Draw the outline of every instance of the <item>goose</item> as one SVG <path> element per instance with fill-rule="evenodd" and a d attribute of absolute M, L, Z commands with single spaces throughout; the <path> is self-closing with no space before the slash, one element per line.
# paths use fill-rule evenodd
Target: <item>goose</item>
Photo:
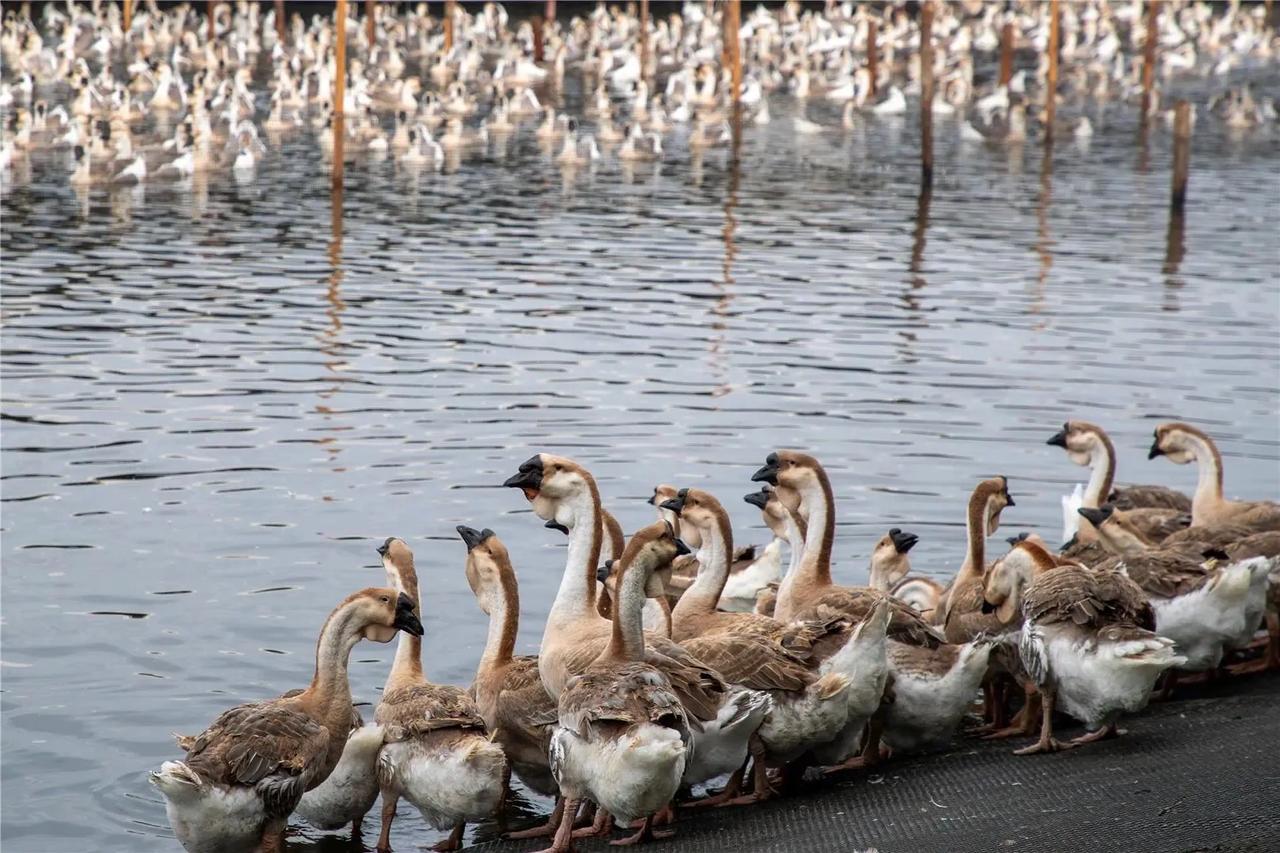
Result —
<path fill-rule="evenodd" d="M 582 145 L 580 146 L 576 131 L 576 122 L 570 121 L 569 130 L 565 135 L 561 150 L 555 159 L 560 166 L 584 166 L 596 162 L 600 157 L 600 151 L 593 136 L 589 134 L 582 140 Z M 587 148 L 584 154 L 580 149 L 581 147 Z"/>
<path fill-rule="evenodd" d="M 893 673 L 893 701 L 885 705 L 882 738 L 894 752 L 920 752 L 946 746 L 960 725 L 982 683 L 987 676 L 992 651 L 997 641 L 995 637 L 984 635 L 961 645 L 946 644 L 933 649 L 890 641 L 887 646 L 888 659 Z"/>
<path fill-rule="evenodd" d="M 1127 517 L 1126 513 L 1106 504 L 1100 509 L 1081 508 L 1080 512 L 1097 528 L 1103 546 L 1118 556 L 1094 568 L 1123 564 L 1129 576 L 1146 594 L 1154 610 L 1158 632 L 1176 641 L 1178 654 L 1186 658 L 1181 670 L 1200 671 L 1215 669 L 1221 661 L 1225 647 L 1246 644 L 1261 623 L 1265 609 L 1268 563 L 1265 559 L 1232 564 L 1220 570 L 1206 568 L 1194 546 L 1155 547 Z"/>
<path fill-rule="evenodd" d="M 1232 669 L 1237 674 L 1256 671 L 1280 669 L 1280 532 L 1269 531 L 1250 535 L 1227 546 L 1226 553 L 1229 561 L 1243 561 L 1259 557 L 1268 558 L 1271 562 L 1271 568 L 1265 608 L 1265 619 L 1268 637 L 1266 654 L 1253 663 L 1246 663 Z"/>
<path fill-rule="evenodd" d="M 350 652 L 361 639 L 387 643 L 400 631 L 419 637 L 423 631 L 412 601 L 391 588 L 367 588 L 347 596 L 327 617 L 318 639 L 315 672 L 310 685 L 298 695 L 236 706 L 221 714 L 206 730 L 192 739 L 184 760 L 164 762 L 148 779 L 165 798 L 168 818 L 179 841 L 189 853 L 282 849 L 285 821 L 305 793 L 323 783 L 341 759 L 351 722 L 351 698 L 346 669 Z"/>
<path fill-rule="evenodd" d="M 629 161 L 654 161 L 661 160 L 663 156 L 663 150 L 661 136 L 657 133 L 646 134 L 641 131 L 639 125 L 632 124 L 629 128 L 625 138 L 617 153 L 618 160 Z"/>
<path fill-rule="evenodd" d="M 890 605 L 885 598 L 856 631 L 850 631 L 848 620 L 834 610 L 823 618 L 788 624 L 750 612 L 728 613 L 715 609 L 727 579 L 732 533 L 727 513 L 713 495 L 699 489 L 683 489 L 663 506 L 679 516 L 682 529 L 697 527 L 702 541 L 697 578 L 673 610 L 673 637 L 699 658 L 708 662 L 730 681 L 770 692 L 773 706 L 758 734 L 767 759 L 779 766 L 792 762 L 807 750 L 834 740 L 847 727 L 861 728 L 879 705 L 887 677 L 884 645 Z M 768 797 L 767 784 L 759 774 L 755 798 Z"/>
<path fill-rule="evenodd" d="M 889 603 L 888 638 L 908 644 L 935 647 L 943 643 L 943 636 L 908 605 L 869 587 L 838 587 L 831 580 L 831 555 L 834 537 L 834 502 L 831 484 L 823 467 L 813 456 L 792 450 L 770 452 L 763 466 L 753 474 L 752 480 L 783 488 L 798 501 L 805 527 L 804 547 L 798 563 L 781 582 L 775 607 L 775 617 L 784 621 L 804 621 L 827 618 L 832 613 L 847 616 L 851 631 L 869 620 L 881 600 Z M 850 725 L 834 742 L 816 751 L 818 759 L 828 765 L 828 773 L 865 766 L 880 760 L 880 750 L 874 727 L 863 741 L 862 755 L 855 755 L 853 747 L 862 732 L 857 719 L 868 720 L 877 710 L 883 695 L 872 696 L 873 690 L 856 691 L 859 708 L 851 704 Z M 880 665 L 888 671 L 887 657 Z M 868 688 L 877 682 L 869 679 Z"/>
<path fill-rule="evenodd" d="M 947 640 L 953 643 L 964 643 L 983 633 L 999 633 L 1002 625 L 983 611 L 983 584 L 987 566 L 985 560 L 985 539 L 997 532 L 1003 510 L 1016 505 L 1008 490 L 1007 478 L 1002 476 L 980 481 L 974 488 L 967 503 L 966 522 L 967 548 L 965 558 L 945 594 L 935 615 L 935 620 L 942 628 Z"/>
<path fill-rule="evenodd" d="M 907 103 L 902 90 L 895 85 L 890 85 L 887 97 L 870 107 L 872 113 L 879 116 L 893 116 L 905 114 L 907 108 Z"/>
<path fill-rule="evenodd" d="M 1174 641 L 1156 633 L 1154 613 L 1142 593 L 1121 568 L 1092 570 L 1076 564 L 1058 565 L 1051 554 L 1032 542 L 1023 540 L 993 565 L 984 584 L 984 608 L 1011 624 L 1016 610 L 1024 619 L 1018 647 L 1023 665 L 1039 687 L 1042 698 L 1041 734 L 1035 744 L 1014 751 L 1022 755 L 1066 749 L 1122 733 L 1115 724 L 1120 713 L 1133 713 L 1146 706 L 1154 683 L 1163 672 L 1186 662 L 1174 649 Z M 1090 732 L 1067 743 L 1053 737 L 1053 713 L 1059 709 L 1084 722 Z"/>
<path fill-rule="evenodd" d="M 599 492 L 592 475 L 576 461 L 541 452 L 522 463 L 516 474 L 504 481 L 507 487 L 520 488 L 538 517 L 569 528 L 569 545 L 564 574 L 545 627 L 538 662 L 540 675 L 547 692 L 558 699 L 569 679 L 584 670 L 608 642 L 612 625 L 596 611 L 596 574 L 603 537 Z M 645 661 L 658 667 L 671 682 L 685 709 L 695 721 L 695 763 L 686 768 L 686 783 L 693 784 L 739 769 L 747 759 L 750 737 L 759 727 L 768 709 L 768 696 L 754 690 L 728 685 L 721 675 L 684 647 L 659 635 L 645 636 Z"/>
<path fill-rule="evenodd" d="M 646 662 L 645 637 L 641 624 L 641 606 L 654 573 L 669 565 L 681 548 L 670 527 L 661 521 L 637 532 L 628 544 L 619 565 L 619 590 L 608 645 L 577 675 L 568 680 L 557 701 L 558 722 L 550 742 L 550 764 L 566 806 L 550 851 L 572 850 L 573 820 L 577 804 L 587 798 L 597 804 L 602 812 L 627 820 L 644 819 L 636 834 L 618 844 L 632 844 L 673 834 L 655 829 L 653 815 L 670 804 L 682 780 L 690 751 L 691 723 L 677 693 L 664 671 Z"/>
<path fill-rule="evenodd" d="M 557 707 L 541 684 L 536 656 L 515 656 L 514 649 L 519 620 L 519 588 L 507 548 L 491 529 L 478 530 L 460 525 L 456 529 L 467 548 L 465 575 L 480 607 L 489 618 L 489 630 L 473 686 L 478 711 L 494 741 L 501 746 L 515 775 L 530 789 L 546 797 L 559 794 L 549 763 L 548 753 Z M 511 838 L 529 838 L 550 834 L 557 827 L 563 802 L 558 800 L 556 810 L 545 826 L 510 834 Z"/>
<path fill-rule="evenodd" d="M 399 798 L 410 801 L 434 829 L 452 829 L 450 836 L 432 849 L 443 851 L 460 848 L 466 822 L 485 819 L 494 813 L 502 796 L 507 765 L 503 750 L 486 735 L 484 721 L 471 694 L 454 686 L 433 684 L 426 679 L 421 664 L 421 635 L 400 640 L 394 662 L 375 713 L 375 721 L 384 728 L 386 742 L 380 754 L 378 769 L 382 800 L 382 823 L 377 850 L 390 851 L 390 832 Z M 418 582 L 411 549 L 400 539 L 391 537 L 377 548 L 388 578 L 410 601 L 418 601 Z"/>
<path fill-rule="evenodd" d="M 1188 464 L 1194 461 L 1198 464 L 1199 477 L 1191 508 L 1193 525 L 1228 523 L 1246 526 L 1259 532 L 1280 529 L 1280 503 L 1269 501 L 1246 502 L 1227 500 L 1223 495 L 1223 469 L 1221 455 L 1212 439 L 1196 427 L 1180 422 L 1165 422 L 1155 428 L 1153 442 L 1148 455 L 1149 460 L 1161 456 L 1176 464 Z"/>
<path fill-rule="evenodd" d="M 1083 421 L 1067 421 L 1061 429 L 1047 440 L 1046 444 L 1062 448 L 1074 464 L 1090 467 L 1090 478 L 1081 495 L 1079 506 L 1096 509 L 1113 493 L 1115 470 L 1115 448 L 1109 436 L 1099 426 Z M 1129 520 L 1142 529 L 1145 535 L 1158 541 L 1190 524 L 1190 504 L 1189 499 L 1185 510 L 1144 507 L 1130 511 Z M 1086 520 L 1073 533 L 1082 544 L 1097 542 L 1097 533 Z M 1072 512 L 1075 519 L 1084 519 L 1078 513 Z M 1072 533 L 1063 538 L 1069 539 Z"/>

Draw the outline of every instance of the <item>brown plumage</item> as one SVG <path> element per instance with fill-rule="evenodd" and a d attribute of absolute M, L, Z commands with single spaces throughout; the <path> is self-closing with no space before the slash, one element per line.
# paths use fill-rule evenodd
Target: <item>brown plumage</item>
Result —
<path fill-rule="evenodd" d="M 1036 576 L 1022 593 L 1022 610 L 1024 618 L 1041 626 L 1058 623 L 1065 623 L 1084 628 L 1119 628 L 1130 627 L 1151 631 L 1155 631 L 1155 615 L 1142 590 L 1122 571 L 1113 567 L 1090 569 L 1070 565 L 1055 567 Z"/>
<path fill-rule="evenodd" d="M 1243 540 L 1255 533 L 1250 527 L 1234 524 L 1214 524 L 1190 526 L 1174 533 L 1162 540 L 1160 544 L 1165 547 L 1176 545 L 1188 544 L 1196 546 L 1226 549 L 1235 542 Z"/>
<path fill-rule="evenodd" d="M 298 709 L 293 698 L 245 704 L 225 711 L 203 732 L 192 739 L 185 763 L 204 780 L 220 784 L 251 786 L 262 799 L 268 817 L 281 818 L 291 813 L 304 793 L 328 776 L 336 762 L 327 760 L 331 738 L 329 730 Z"/>
<path fill-rule="evenodd" d="M 909 605 L 877 590 L 867 587 L 833 587 L 807 600 L 805 608 L 796 615 L 796 621 L 820 623 L 845 618 L 850 626 L 860 624 L 870 616 L 878 601 L 887 599 L 890 606 L 890 618 L 887 633 L 889 638 L 901 643 L 935 648 L 945 642 L 941 633 Z M 819 651 L 830 640 L 842 645 L 846 635 L 840 632 L 818 642 Z"/>
<path fill-rule="evenodd" d="M 1118 509 L 1127 510 L 1148 508 L 1170 510 L 1185 513 L 1191 513 L 1192 503 L 1190 496 L 1171 488 L 1158 485 L 1130 485 L 1113 488 L 1105 497 L 1105 502 L 1114 504 Z"/>
<path fill-rule="evenodd" d="M 790 653 L 778 643 L 762 637 L 746 635 L 722 634 L 685 640 L 682 644 L 688 652 L 714 669 L 728 682 L 759 690 L 802 691 L 818 677 L 802 657 Z"/>
<path fill-rule="evenodd" d="M 375 722 L 387 729 L 386 741 L 392 742 L 429 733 L 442 729 L 474 729 L 484 733 L 484 722 L 470 693 L 464 689 L 450 685 L 420 683 L 398 686 L 384 693 L 375 713 Z"/>
<path fill-rule="evenodd" d="M 559 723 L 584 739 L 589 738 L 593 728 L 603 735 L 618 734 L 633 726 L 648 722 L 680 731 L 686 741 L 689 735 L 684 706 L 669 682 L 659 670 L 643 662 L 611 662 L 595 664 L 580 675 L 570 680 L 559 700 Z"/>
<path fill-rule="evenodd" d="M 1098 571 L 1113 571 L 1123 565 L 1130 579 L 1148 595 L 1160 598 L 1172 598 L 1190 593 L 1204 586 L 1212 580 L 1216 572 L 1204 567 L 1194 558 L 1181 551 L 1163 549 L 1149 551 L 1140 555 L 1113 556 L 1093 566 Z"/>

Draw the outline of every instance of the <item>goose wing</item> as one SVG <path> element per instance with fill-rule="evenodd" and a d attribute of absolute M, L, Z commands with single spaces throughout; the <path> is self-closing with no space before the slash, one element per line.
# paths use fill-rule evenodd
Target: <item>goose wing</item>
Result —
<path fill-rule="evenodd" d="M 1214 571 L 1206 568 L 1195 559 L 1180 551 L 1165 549 L 1157 551 L 1149 551 L 1136 556 L 1112 557 L 1098 564 L 1095 569 L 1103 571 L 1114 571 L 1123 566 L 1129 578 L 1147 595 L 1163 598 L 1173 598 L 1187 594 L 1201 588 L 1212 579 Z"/>
<path fill-rule="evenodd" d="M 813 671 L 805 664 L 802 658 L 788 651 L 780 644 L 761 637 L 736 634 L 721 634 L 688 640 L 683 643 L 686 650 L 714 669 L 729 683 L 742 685 L 755 690 L 772 690 L 801 691 L 814 680 Z"/>
<path fill-rule="evenodd" d="M 1172 509 L 1187 513 L 1191 512 L 1192 504 L 1190 497 L 1176 490 L 1157 485 L 1129 485 L 1114 488 L 1107 498 L 1106 502 L 1114 504 L 1118 509 L 1127 510 L 1146 507 L 1155 508 Z"/>
<path fill-rule="evenodd" d="M 890 620 L 887 633 L 890 638 L 903 643 L 936 647 L 945 642 L 943 635 L 908 604 L 869 587 L 848 587 L 832 586 L 816 597 L 808 600 L 802 612 L 798 613 L 795 621 L 826 621 L 838 615 L 845 615 L 855 624 L 865 621 L 880 600 L 887 599 L 890 604 Z"/>
<path fill-rule="evenodd" d="M 375 712 L 375 722 L 387 728 L 389 742 L 448 728 L 471 728 L 483 730 L 484 724 L 474 700 L 466 690 L 449 685 L 422 683 L 397 688 L 385 693 Z"/>
<path fill-rule="evenodd" d="M 225 711 L 202 733 L 190 741 L 186 764 L 203 778 L 225 785 L 240 785 L 253 788 L 262 799 L 269 814 L 277 815 L 291 812 L 306 790 L 322 780 L 316 778 L 322 769 L 331 736 L 326 728 L 280 699 L 242 705 Z"/>
<path fill-rule="evenodd" d="M 1026 620 L 1038 626 L 1056 623 L 1066 623 L 1082 628 L 1099 628 L 1116 623 L 1126 623 L 1153 630 L 1155 622 L 1154 614 L 1142 591 L 1121 566 L 1092 569 L 1076 566 L 1061 566 L 1043 573 L 1030 583 L 1024 593 L 1022 603 L 1023 614 Z"/>
<path fill-rule="evenodd" d="M 496 728 L 504 731 L 542 729 L 547 735 L 557 719 L 557 706 L 542 684 L 537 666 L 537 658 L 533 656 L 516 657 L 507 669 L 498 702 Z"/>
<path fill-rule="evenodd" d="M 569 682 L 559 700 L 559 724 L 583 738 L 590 738 L 593 729 L 607 735 L 644 723 L 652 723 L 677 729 L 687 741 L 688 725 L 684 707 L 672 684 L 662 672 L 655 667 L 639 662 L 611 663 L 592 668 Z"/>

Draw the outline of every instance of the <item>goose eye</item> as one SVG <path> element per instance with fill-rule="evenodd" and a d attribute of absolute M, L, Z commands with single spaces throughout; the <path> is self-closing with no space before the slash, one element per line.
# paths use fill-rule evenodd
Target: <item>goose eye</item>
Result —
<path fill-rule="evenodd" d="M 385 604 L 389 604 L 389 597 L 384 595 L 380 597 L 380 601 Z"/>

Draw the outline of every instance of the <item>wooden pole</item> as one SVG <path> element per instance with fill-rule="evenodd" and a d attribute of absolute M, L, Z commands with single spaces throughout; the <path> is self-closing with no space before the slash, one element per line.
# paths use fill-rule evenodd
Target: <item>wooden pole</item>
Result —
<path fill-rule="evenodd" d="M 1014 27 L 1012 22 L 1007 22 L 1003 25 L 1001 33 L 999 85 L 1007 86 L 1011 80 L 1013 67 L 1014 35 Z"/>
<path fill-rule="evenodd" d="M 133 5 L 133 0 L 123 0 L 123 31 L 127 34 L 131 28 Z"/>
<path fill-rule="evenodd" d="M 868 25 L 867 48 L 867 66 L 870 78 L 869 91 L 869 97 L 875 97 L 877 90 L 878 64 L 878 22 L 873 18 Z"/>
<path fill-rule="evenodd" d="M 274 0 L 275 15 L 278 41 L 283 45 L 286 38 L 286 15 L 283 0 Z"/>
<path fill-rule="evenodd" d="M 1149 0 L 1147 8 L 1147 19 L 1146 40 L 1144 46 L 1144 63 L 1142 75 L 1142 84 L 1143 88 L 1141 124 L 1145 127 L 1151 106 L 1151 93 L 1153 85 L 1158 37 L 1159 0 Z"/>
<path fill-rule="evenodd" d="M 640 9 L 640 52 L 641 74 L 642 79 L 647 79 L 650 65 L 649 60 L 649 0 L 641 0 Z"/>
<path fill-rule="evenodd" d="M 345 120 L 344 111 L 346 64 L 346 31 L 347 7 L 346 0 L 336 0 L 335 17 L 335 69 L 333 95 L 333 162 L 332 175 L 333 189 L 340 203 L 344 167 Z"/>
<path fill-rule="evenodd" d="M 728 53 L 731 73 L 732 87 L 732 96 L 735 110 L 739 109 L 742 79 L 741 47 L 739 35 L 741 28 L 740 18 L 741 0 L 728 0 L 723 23 L 724 29 L 723 35 Z"/>
<path fill-rule="evenodd" d="M 444 49 L 446 53 L 452 52 L 454 41 L 454 4 L 453 0 L 446 0 L 444 14 Z"/>
<path fill-rule="evenodd" d="M 371 51 L 376 39 L 376 3 L 372 0 L 365 0 L 366 34 L 368 44 Z"/>
<path fill-rule="evenodd" d="M 533 58 L 535 63 L 542 63 L 544 60 L 544 24 L 542 16 L 536 14 L 531 21 L 533 37 Z"/>
<path fill-rule="evenodd" d="M 1189 166 L 1189 148 L 1192 131 L 1191 124 L 1191 106 L 1186 100 L 1178 100 L 1175 109 L 1173 163 L 1171 208 L 1180 215 L 1185 205 Z"/>
<path fill-rule="evenodd" d="M 1049 65 L 1046 86 L 1045 125 L 1045 141 L 1047 146 L 1051 147 L 1056 113 L 1056 98 L 1058 79 L 1060 30 L 1060 19 L 1059 0 L 1050 0 L 1049 12 L 1050 16 L 1050 28 L 1048 48 Z"/>
<path fill-rule="evenodd" d="M 933 6 L 931 0 L 924 0 L 921 6 L 920 39 L 919 57 L 921 78 L 921 148 L 922 186 L 931 189 L 933 174 L 932 103 L 934 95 L 932 36 Z"/>
<path fill-rule="evenodd" d="M 207 0 L 206 9 L 207 7 L 207 38 L 211 43 L 215 38 L 215 4 L 214 0 Z"/>
<path fill-rule="evenodd" d="M 556 12 L 556 4 L 555 0 L 546 0 L 544 17 L 548 22 L 552 22 L 555 20 Z"/>

